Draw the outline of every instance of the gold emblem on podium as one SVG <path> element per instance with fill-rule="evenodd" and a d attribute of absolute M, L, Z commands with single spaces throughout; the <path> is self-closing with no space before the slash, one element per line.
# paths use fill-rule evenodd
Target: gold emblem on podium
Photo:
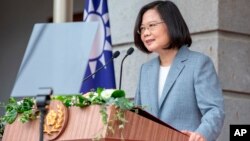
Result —
<path fill-rule="evenodd" d="M 66 107 L 59 101 L 54 100 L 50 102 L 49 109 L 49 110 L 45 118 L 44 125 L 44 134 L 46 139 L 49 140 L 53 140 L 57 138 L 63 131 L 66 126 L 68 117 L 68 112 Z"/>

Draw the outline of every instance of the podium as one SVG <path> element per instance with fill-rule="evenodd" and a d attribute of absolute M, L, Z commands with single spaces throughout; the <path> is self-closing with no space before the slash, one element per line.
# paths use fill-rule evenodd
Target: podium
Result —
<path fill-rule="evenodd" d="M 129 111 L 125 111 L 125 117 L 127 121 L 123 130 L 119 129 L 119 123 L 113 119 L 112 120 L 114 114 L 116 111 L 115 107 L 111 106 L 107 108 L 108 120 L 113 128 L 115 132 L 113 133 L 108 130 L 108 127 L 103 124 L 100 112 L 99 113 L 100 107 L 99 105 L 94 105 L 83 108 L 75 107 L 66 108 L 68 113 L 68 119 L 65 128 L 61 131 L 60 135 L 52 140 L 67 141 L 91 141 L 96 138 L 99 137 L 98 139 L 102 141 L 159 141 L 188 141 L 188 136 L 175 129 L 156 118 L 144 111 L 139 109 L 139 114 Z M 16 120 L 12 125 L 6 125 L 4 134 L 3 141 L 28 141 L 26 140 L 35 141 L 39 141 L 39 120 L 32 121 L 24 124 Z"/>

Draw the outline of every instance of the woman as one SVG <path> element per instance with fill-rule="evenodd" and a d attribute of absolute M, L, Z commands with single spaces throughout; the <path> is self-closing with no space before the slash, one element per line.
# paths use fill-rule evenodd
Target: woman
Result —
<path fill-rule="evenodd" d="M 155 1 L 144 6 L 140 11 L 137 18 L 134 30 L 134 39 L 136 47 L 147 54 L 154 52 L 159 56 L 142 65 L 141 67 L 138 86 L 135 99 L 136 104 L 148 107 L 145 110 L 177 129 L 190 136 L 188 141 L 214 141 L 219 136 L 224 120 L 224 106 L 222 93 L 217 75 L 212 62 L 210 58 L 200 53 L 189 50 L 192 42 L 188 28 L 180 12 L 174 3 L 167 1 Z"/>

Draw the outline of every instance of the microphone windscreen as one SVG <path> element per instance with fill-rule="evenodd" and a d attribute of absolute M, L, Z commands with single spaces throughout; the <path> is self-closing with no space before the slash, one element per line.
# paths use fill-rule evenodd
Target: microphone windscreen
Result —
<path fill-rule="evenodd" d="M 121 52 L 117 51 L 113 54 L 113 58 L 117 58 L 120 54 L 120 53 Z"/>
<path fill-rule="evenodd" d="M 133 47 L 129 48 L 127 51 L 127 55 L 131 55 L 133 53 L 134 49 Z"/>

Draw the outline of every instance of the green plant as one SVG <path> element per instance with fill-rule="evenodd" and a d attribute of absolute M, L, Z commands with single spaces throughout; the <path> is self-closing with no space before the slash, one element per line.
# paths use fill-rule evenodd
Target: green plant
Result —
<path fill-rule="evenodd" d="M 118 109 L 113 118 L 113 119 L 118 121 L 119 123 L 119 129 L 123 129 L 125 125 L 126 121 L 124 114 L 126 110 L 130 110 L 134 107 L 134 103 L 129 100 L 125 97 L 125 93 L 123 90 L 107 89 L 99 88 L 95 91 L 92 91 L 88 93 L 83 95 L 79 94 L 71 95 L 67 96 L 63 95 L 59 95 L 51 96 L 52 101 L 53 100 L 58 100 L 62 102 L 66 107 L 74 106 L 79 107 L 84 107 L 92 105 L 101 105 L 100 112 L 102 119 L 103 124 L 107 126 L 110 131 L 114 132 L 114 130 L 107 120 L 108 116 L 107 111 L 107 106 L 113 106 Z M 7 105 L 4 106 L 6 111 L 5 115 L 1 118 L 0 119 L 0 126 L 1 128 L 0 133 L 3 133 L 5 123 L 11 124 L 18 118 L 23 123 L 36 119 L 39 114 L 39 110 L 38 112 L 36 105 L 36 102 L 34 98 L 25 98 L 19 101 L 13 98 L 10 98 Z"/>
<path fill-rule="evenodd" d="M 25 98 L 19 101 L 18 101 L 14 98 L 10 98 L 7 105 L 5 107 L 4 105 L 6 113 L 5 114 L 2 118 L 3 121 L 9 124 L 11 124 L 15 121 L 19 114 L 19 120 L 23 123 L 27 122 L 36 118 L 37 114 L 38 114 L 37 109 L 35 106 L 35 100 L 32 98 Z"/>
<path fill-rule="evenodd" d="M 1 116 L 0 118 L 0 138 L 3 136 L 5 124 Z"/>
<path fill-rule="evenodd" d="M 91 105 L 101 105 L 100 111 L 99 111 L 101 115 L 103 124 L 108 126 L 109 131 L 114 132 L 114 129 L 109 124 L 107 120 L 108 116 L 107 111 L 107 106 L 115 106 L 116 109 L 117 107 L 117 111 L 114 116 L 113 119 L 118 121 L 119 123 L 119 129 L 123 129 L 127 121 L 126 120 L 124 114 L 126 110 L 130 110 L 134 107 L 134 103 L 125 97 L 125 93 L 123 90 L 107 89 L 98 88 L 96 91 L 93 91 L 88 93 L 84 95 L 63 96 L 53 96 L 53 98 L 51 99 L 58 100 L 59 100 L 64 103 L 65 106 L 70 107 L 70 106 L 85 107 Z"/>

